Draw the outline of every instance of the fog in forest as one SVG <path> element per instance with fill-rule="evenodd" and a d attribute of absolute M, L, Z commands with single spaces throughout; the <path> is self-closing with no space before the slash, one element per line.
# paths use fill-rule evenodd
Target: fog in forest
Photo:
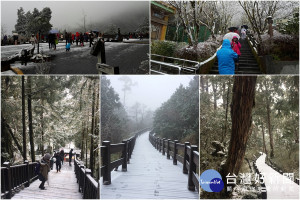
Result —
<path fill-rule="evenodd" d="M 50 23 L 54 26 L 51 28 L 55 29 L 71 31 L 77 30 L 83 26 L 85 20 L 86 28 L 91 29 L 96 29 L 101 32 L 108 26 L 113 24 L 119 27 L 123 32 L 134 31 L 139 24 L 147 17 L 149 17 L 149 2 L 145 1 L 83 1 L 85 2 L 75 1 L 72 2 L 68 1 L 11 1 L 9 2 L 5 1 L 1 3 L 1 16 L 2 20 L 1 24 L 2 30 L 6 32 L 5 34 L 11 34 L 17 21 L 17 10 L 22 6 L 26 14 L 27 11 L 32 12 L 36 7 L 39 11 L 46 7 L 50 8 L 52 12 L 52 17 Z"/>

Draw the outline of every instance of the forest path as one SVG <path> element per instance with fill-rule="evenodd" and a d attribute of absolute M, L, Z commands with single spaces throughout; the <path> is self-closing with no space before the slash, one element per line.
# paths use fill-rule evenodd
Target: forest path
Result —
<path fill-rule="evenodd" d="M 198 193 L 187 190 L 188 176 L 182 173 L 182 166 L 178 161 L 178 165 L 173 165 L 171 160 L 166 159 L 166 156 L 162 156 L 151 144 L 149 140 L 149 131 L 140 135 L 137 139 L 133 153 L 127 168 L 127 172 L 117 171 L 112 171 L 112 181 L 111 185 L 101 185 L 100 191 L 100 198 L 103 199 L 150 199 L 179 199 L 177 198 L 186 199 L 199 199 Z"/>
<path fill-rule="evenodd" d="M 82 199 L 82 195 L 78 191 L 78 187 L 76 176 L 75 177 L 73 162 L 71 167 L 69 163 L 65 162 L 62 166 L 61 172 L 56 173 L 56 166 L 54 163 L 53 169 L 49 172 L 48 176 L 49 180 L 49 186 L 46 181 L 45 186 L 46 190 L 39 189 L 39 184 L 40 186 L 41 181 L 37 180 L 30 184 L 29 188 L 25 188 L 18 193 L 14 195 L 12 199 Z"/>
<path fill-rule="evenodd" d="M 294 182 L 276 171 L 265 163 L 266 155 L 267 154 L 262 154 L 257 160 L 256 162 L 258 169 L 264 176 L 264 180 L 267 190 L 267 198 L 270 199 L 299 199 L 299 185 L 298 185 Z"/>

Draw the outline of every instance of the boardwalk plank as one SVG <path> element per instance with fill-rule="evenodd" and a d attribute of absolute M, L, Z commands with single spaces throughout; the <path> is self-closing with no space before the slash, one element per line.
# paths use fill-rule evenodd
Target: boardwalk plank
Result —
<path fill-rule="evenodd" d="M 168 159 L 153 147 L 149 141 L 149 131 L 137 138 L 136 145 L 133 152 L 132 157 L 128 166 L 127 172 L 118 171 L 112 171 L 112 181 L 111 185 L 100 185 L 100 199 L 150 199 L 199 199 L 199 196 L 197 192 L 187 190 L 188 176 L 182 173 L 182 164 L 178 162 L 178 165 L 173 165 L 172 160 Z"/>
<path fill-rule="evenodd" d="M 67 162 L 63 164 L 61 172 L 57 173 L 54 165 L 54 170 L 49 171 L 49 186 L 47 182 L 45 184 L 46 190 L 41 190 L 38 188 L 41 182 L 38 180 L 34 181 L 28 188 L 25 188 L 18 193 L 14 195 L 12 199 L 81 199 L 82 197 L 81 193 L 78 192 L 78 187 L 77 180 L 75 176 L 73 164 L 70 167 Z"/>
<path fill-rule="evenodd" d="M 257 159 L 256 163 L 258 168 L 260 172 L 264 174 L 264 178 L 265 184 L 267 188 L 267 198 L 270 199 L 299 199 L 299 185 L 289 179 L 276 171 L 265 163 L 266 155 L 267 154 L 263 154 Z"/>

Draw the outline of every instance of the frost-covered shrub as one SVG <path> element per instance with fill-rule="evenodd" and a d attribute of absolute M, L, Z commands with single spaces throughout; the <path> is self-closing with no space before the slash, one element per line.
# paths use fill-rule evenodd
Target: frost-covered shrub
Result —
<path fill-rule="evenodd" d="M 176 48 L 178 45 L 176 42 L 170 41 L 153 41 L 151 45 L 151 54 L 157 54 L 167 56 L 174 57 L 174 53 Z"/>
<path fill-rule="evenodd" d="M 262 35 L 261 37 L 263 42 L 264 50 L 262 53 L 264 55 L 270 54 L 274 56 L 272 57 L 277 60 L 299 60 L 299 36 L 297 35 L 293 35 L 283 34 L 275 30 L 274 29 L 272 41 L 271 41 L 270 37 L 267 33 Z"/>
<path fill-rule="evenodd" d="M 176 57 L 179 57 L 185 59 L 199 61 L 203 61 L 207 59 L 212 56 L 213 56 L 214 53 L 216 53 L 217 48 L 221 45 L 222 37 L 223 36 L 217 35 L 215 40 L 210 37 L 207 41 L 198 43 L 197 46 L 190 46 L 186 45 L 179 49 L 175 52 Z"/>

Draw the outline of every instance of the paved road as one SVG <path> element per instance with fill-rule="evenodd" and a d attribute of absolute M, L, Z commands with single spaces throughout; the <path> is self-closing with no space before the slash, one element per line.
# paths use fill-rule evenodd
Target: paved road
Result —
<path fill-rule="evenodd" d="M 146 132 L 137 139 L 136 143 L 130 162 L 127 167 L 127 172 L 122 172 L 119 166 L 119 171 L 112 171 L 112 181 L 111 185 L 100 185 L 100 198 L 103 199 L 199 199 L 198 193 L 187 190 L 188 176 L 182 173 L 182 166 L 179 162 L 178 165 L 173 165 L 172 160 L 166 159 L 166 156 L 162 156 L 151 144 L 149 141 L 149 132 Z"/>
<path fill-rule="evenodd" d="M 18 193 L 14 195 L 12 199 L 81 199 L 82 197 L 81 193 L 78 192 L 78 187 L 77 181 L 75 176 L 73 164 L 71 168 L 67 163 L 64 163 L 61 172 L 56 173 L 55 166 L 54 165 L 54 169 L 50 171 L 48 175 L 49 177 L 49 185 L 45 183 L 46 190 L 41 190 L 38 188 L 41 182 L 38 180 L 34 181 L 29 187 L 22 190 Z"/>
<path fill-rule="evenodd" d="M 65 43 L 59 43 L 56 50 L 49 50 L 47 42 L 40 44 L 40 52 L 47 54 L 52 56 L 52 61 L 44 64 L 30 63 L 26 66 L 22 66 L 19 61 L 15 63 L 11 66 L 19 68 L 26 74 L 34 74 L 38 72 L 37 67 L 43 66 L 49 68 L 48 73 L 53 74 L 96 74 L 98 73 L 96 68 L 97 58 L 90 55 L 90 49 L 87 43 L 84 47 L 76 46 L 74 43 L 72 46 L 70 52 L 65 52 Z M 134 74 L 138 73 L 138 69 L 142 61 L 148 60 L 147 54 L 149 51 L 149 44 L 139 44 L 134 42 L 122 43 L 118 43 L 108 42 L 105 43 L 107 64 L 113 66 L 118 66 L 119 68 L 120 74 Z M 27 48 L 31 46 L 30 44 L 23 44 L 23 45 L 1 46 L 1 57 L 7 57 L 13 55 L 20 52 L 22 48 Z"/>
<path fill-rule="evenodd" d="M 266 155 L 267 154 L 263 154 L 257 159 L 256 163 L 258 168 L 260 172 L 264 174 L 264 180 L 267 190 L 267 198 L 270 199 L 299 199 L 299 185 L 289 179 L 276 171 L 265 163 Z"/>

